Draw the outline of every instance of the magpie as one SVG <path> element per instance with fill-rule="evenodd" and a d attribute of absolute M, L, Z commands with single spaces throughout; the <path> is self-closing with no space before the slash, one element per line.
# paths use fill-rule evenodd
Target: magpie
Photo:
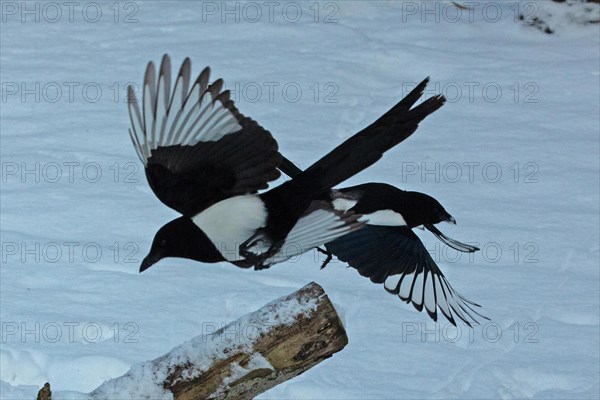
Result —
<path fill-rule="evenodd" d="M 263 269 L 362 228 L 365 224 L 357 213 L 339 211 L 322 198 L 330 189 L 376 162 L 387 151 L 414 133 L 421 121 L 444 104 L 445 98 L 440 95 L 434 96 L 415 106 L 428 82 L 427 78 L 378 120 L 353 136 L 294 178 L 272 189 L 259 193 L 281 174 L 278 169 L 282 159 L 277 144 L 270 133 L 253 120 L 239 112 L 230 98 L 230 91 L 222 91 L 223 81 L 219 79 L 209 85 L 210 68 L 205 67 L 189 90 L 192 63 L 188 57 L 183 62 L 171 93 L 171 62 L 166 54 L 162 60 L 157 80 L 155 66 L 151 61 L 146 68 L 140 111 L 133 86 L 128 88 L 128 105 L 132 127 L 129 132 L 138 156 L 144 165 L 147 179 L 156 196 L 166 205 L 183 214 L 157 231 L 148 256 L 141 262 L 140 273 L 165 257 L 182 257 L 204 262 L 228 261 L 245 268 Z"/>
<path fill-rule="evenodd" d="M 368 277 L 374 283 L 382 283 L 388 292 L 396 295 L 402 300 L 413 305 L 420 312 L 424 307 L 431 318 L 437 322 L 437 308 L 454 325 L 456 325 L 454 315 L 470 326 L 479 323 L 479 318 L 488 319 L 474 308 L 480 306 L 464 297 L 453 289 L 417 235 L 411 229 L 422 225 L 444 243 L 457 250 L 465 252 L 476 252 L 479 248 L 456 241 L 442 234 L 434 225 L 440 222 L 446 222 L 457 224 L 455 220 L 436 199 L 424 193 L 401 190 L 391 185 L 382 183 L 367 183 L 330 192 L 334 209 L 362 214 L 368 225 L 359 231 L 352 232 L 325 245 L 326 249 L 355 269 L 363 276 Z"/>
<path fill-rule="evenodd" d="M 455 220 L 436 199 L 424 193 L 405 191 L 385 183 L 368 183 L 340 189 L 332 189 L 325 197 L 337 211 L 358 213 L 367 224 L 365 227 L 325 244 L 327 259 L 322 268 L 327 264 L 333 254 L 376 284 L 383 284 L 386 291 L 395 295 L 407 303 L 411 303 L 419 311 L 425 309 L 432 320 L 437 321 L 439 309 L 449 322 L 456 326 L 455 316 L 470 326 L 478 324 L 480 319 L 490 320 L 476 310 L 480 305 L 464 297 L 451 286 L 417 235 L 411 229 L 422 225 L 448 246 L 463 252 L 476 252 L 478 248 L 449 238 L 437 229 L 434 224 L 445 222 L 456 224 Z M 284 157 L 279 169 L 292 178 L 300 174 L 301 170 Z"/>
<path fill-rule="evenodd" d="M 369 225 L 403 225 L 413 228 L 421 226 L 429 231 L 441 241 L 450 247 L 461 252 L 471 253 L 480 250 L 475 246 L 469 245 L 450 238 L 433 225 L 442 222 L 447 222 L 456 225 L 456 221 L 435 198 L 423 193 L 411 191 L 405 191 L 385 183 L 372 183 L 374 182 L 341 189 L 334 189 L 326 195 L 336 210 L 345 212 L 349 210 L 363 215 L 360 219 L 369 220 Z M 292 179 L 303 171 L 289 160 L 283 156 L 278 169 Z"/>
<path fill-rule="evenodd" d="M 356 215 L 339 213 L 322 201 L 313 201 L 301 195 L 291 181 L 288 187 L 258 195 L 258 190 L 267 188 L 269 182 L 279 177 L 278 165 L 281 159 L 276 142 L 271 134 L 251 119 L 240 114 L 229 97 L 229 91 L 221 91 L 224 82 L 220 79 L 208 85 L 210 69 L 206 67 L 190 87 L 191 61 L 187 57 L 182 65 L 171 94 L 171 66 L 169 56 L 165 55 L 162 60 L 157 81 L 155 65 L 150 61 L 146 70 L 140 111 L 133 87 L 128 87 L 129 111 L 132 125 L 130 135 L 138 155 L 144 166 L 149 185 L 162 202 L 184 215 L 159 229 L 149 256 L 144 259 L 141 269 L 145 269 L 166 255 L 181 256 L 209 262 L 223 258 L 244 267 L 252 266 L 263 267 L 270 255 L 286 259 L 280 251 L 287 233 L 295 227 L 292 237 L 301 249 L 324 243 L 360 227 Z M 208 238 L 208 242 L 194 240 L 195 235 Z"/>

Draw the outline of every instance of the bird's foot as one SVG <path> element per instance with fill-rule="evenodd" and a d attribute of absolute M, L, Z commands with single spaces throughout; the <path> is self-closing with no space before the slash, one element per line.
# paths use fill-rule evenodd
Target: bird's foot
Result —
<path fill-rule="evenodd" d="M 263 258 L 263 254 L 260 250 L 260 243 L 264 243 L 264 229 L 259 229 L 252 236 L 239 245 L 239 254 L 245 259 L 250 261 L 254 260 L 258 260 Z M 253 250 L 259 250 L 258 252 Z"/>
<path fill-rule="evenodd" d="M 256 271 L 261 270 L 269 268 L 273 263 L 273 258 L 279 251 L 281 247 L 281 244 L 276 244 L 272 246 L 265 252 L 256 257 L 256 261 L 254 263 L 255 267 L 254 268 Z"/>
<path fill-rule="evenodd" d="M 321 253 L 326 255 L 326 258 L 320 268 L 321 270 L 323 269 L 329 264 L 333 257 L 332 258 L 332 253 L 327 250 L 317 247 L 316 250 Z"/>
<path fill-rule="evenodd" d="M 266 264 L 263 262 L 259 262 L 254 265 L 254 270 L 257 271 L 264 270 L 270 268 L 271 264 Z"/>
<path fill-rule="evenodd" d="M 269 268 L 272 264 L 272 257 L 278 253 L 283 243 L 284 242 L 279 242 L 272 245 L 265 251 L 262 251 L 261 245 L 266 243 L 265 237 L 262 229 L 257 231 L 254 235 L 244 242 L 239 247 L 239 253 L 245 260 L 254 264 L 255 270 L 261 270 Z"/>

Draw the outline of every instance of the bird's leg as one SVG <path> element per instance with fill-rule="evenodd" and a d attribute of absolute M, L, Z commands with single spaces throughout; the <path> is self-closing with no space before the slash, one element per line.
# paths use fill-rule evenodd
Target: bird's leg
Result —
<path fill-rule="evenodd" d="M 242 243 L 240 244 L 239 249 L 239 254 L 243 257 L 248 260 L 256 260 L 263 257 L 261 253 L 257 254 L 250 251 L 249 249 L 255 246 L 259 243 L 260 239 L 257 239 L 262 236 L 264 229 L 258 229 L 252 236 Z"/>
<path fill-rule="evenodd" d="M 280 250 L 284 243 L 284 241 L 280 241 L 271 245 L 267 250 L 263 252 L 259 248 L 257 253 L 250 251 L 250 249 L 256 246 L 261 242 L 265 243 L 264 233 L 264 229 L 259 229 L 257 232 L 239 246 L 239 253 L 245 260 L 254 264 L 255 271 L 269 268 L 272 264 L 270 259 Z"/>
<path fill-rule="evenodd" d="M 319 248 L 321 247 L 316 247 L 317 251 L 321 253 L 326 255 L 326 259 L 325 260 L 321 266 L 320 269 L 324 269 L 329 263 L 332 259 L 332 253 L 326 250 Z"/>
<path fill-rule="evenodd" d="M 259 258 L 255 256 L 255 264 L 254 269 L 258 271 L 258 270 L 269 269 L 272 264 L 272 258 L 280 249 L 283 244 L 283 240 L 271 246 L 266 252 L 260 254 Z"/>
<path fill-rule="evenodd" d="M 266 265 L 262 262 L 260 262 L 254 265 L 254 270 L 257 271 L 266 269 L 270 268 L 271 265 L 269 264 Z"/>
<path fill-rule="evenodd" d="M 279 241 L 279 242 L 272 244 L 270 248 L 265 252 L 260 255 L 263 260 L 263 263 L 277 254 L 281 249 L 284 243 L 284 240 Z M 269 264 L 268 264 L 267 268 L 271 265 Z"/>

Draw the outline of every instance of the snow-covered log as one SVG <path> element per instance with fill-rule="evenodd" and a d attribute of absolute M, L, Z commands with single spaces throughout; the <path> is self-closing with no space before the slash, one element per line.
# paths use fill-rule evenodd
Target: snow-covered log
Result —
<path fill-rule="evenodd" d="M 345 347 L 348 341 L 345 331 L 334 308 L 321 287 L 314 282 L 293 293 L 267 304 L 259 310 L 246 315 L 222 328 L 209 333 L 204 333 L 177 347 L 161 357 L 135 366 L 123 376 L 107 381 L 90 394 L 91 399 L 124 398 L 174 398 L 178 400 L 197 399 L 250 399 L 282 382 L 297 376 Z"/>

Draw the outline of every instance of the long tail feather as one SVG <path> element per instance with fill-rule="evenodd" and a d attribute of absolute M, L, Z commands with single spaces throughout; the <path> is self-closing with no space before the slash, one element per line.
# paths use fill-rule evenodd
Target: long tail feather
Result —
<path fill-rule="evenodd" d="M 415 132 L 420 122 L 429 115 L 439 109 L 445 102 L 445 98 L 441 96 L 435 96 L 414 107 L 417 100 L 421 97 L 428 82 L 428 77 L 414 89 L 402 100 L 385 114 L 369 126 L 353 136 L 294 178 L 300 186 L 309 191 L 312 196 L 318 195 L 341 183 L 379 160 L 385 152 L 401 142 Z M 291 170 L 292 174 L 298 171 Z"/>
<path fill-rule="evenodd" d="M 431 232 L 441 241 L 450 247 L 458 251 L 469 253 L 475 252 L 481 249 L 477 247 L 460 242 L 445 235 L 440 231 L 432 224 L 426 224 L 425 228 Z"/>

